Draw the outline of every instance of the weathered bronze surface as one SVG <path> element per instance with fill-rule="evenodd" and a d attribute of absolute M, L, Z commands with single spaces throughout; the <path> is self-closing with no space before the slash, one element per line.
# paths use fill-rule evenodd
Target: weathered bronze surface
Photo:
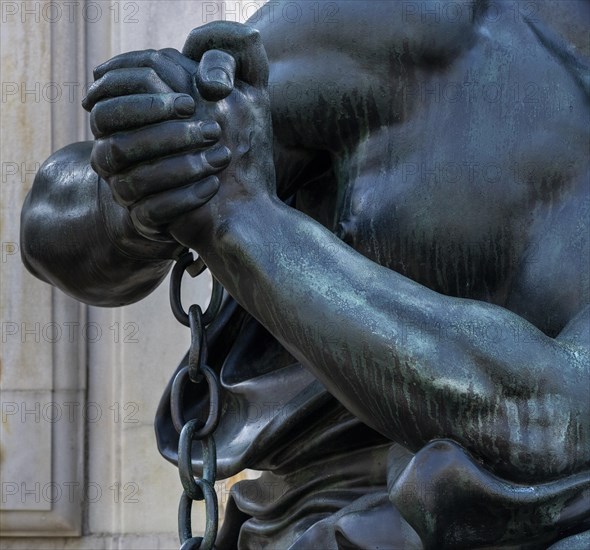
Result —
<path fill-rule="evenodd" d="M 247 467 L 265 471 L 261 478 L 236 484 L 217 541 L 218 548 L 581 548 L 590 547 L 590 238 L 589 234 L 590 2 L 581 1 L 358 1 L 316 2 L 295 22 L 266 6 L 247 26 L 219 21 L 193 30 L 182 50 L 141 51 L 120 55 L 98 67 L 84 106 L 90 113 L 95 142 L 76 143 L 53 154 L 40 171 L 22 211 L 22 258 L 33 274 L 88 303 L 111 307 L 139 300 L 156 288 L 185 247 L 196 251 L 229 294 L 208 331 L 208 363 L 220 376 L 223 405 L 216 436 L 218 477 L 228 477 Z M 170 414 L 170 383 L 155 422 L 160 450 L 167 459 L 177 461 L 178 436 Z M 184 418 L 206 417 L 208 402 L 198 385 L 186 385 Z M 195 472 L 202 468 L 199 445 L 193 445 Z"/>

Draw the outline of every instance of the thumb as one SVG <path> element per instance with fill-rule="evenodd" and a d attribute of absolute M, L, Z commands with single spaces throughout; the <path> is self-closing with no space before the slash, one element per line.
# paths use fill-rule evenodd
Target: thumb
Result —
<path fill-rule="evenodd" d="M 233 91 L 236 68 L 236 62 L 233 56 L 225 52 L 218 50 L 209 50 L 202 55 L 197 73 L 195 77 L 197 87 L 203 98 L 209 101 L 217 101 L 225 98 Z"/>
<path fill-rule="evenodd" d="M 236 61 L 235 76 L 240 80 L 255 87 L 266 86 L 269 74 L 268 59 L 259 32 L 255 29 L 243 24 L 226 21 L 215 21 L 197 28 L 190 32 L 183 49 L 183 54 L 193 60 L 199 62 L 206 52 L 210 50 L 221 50 L 231 55 Z"/>

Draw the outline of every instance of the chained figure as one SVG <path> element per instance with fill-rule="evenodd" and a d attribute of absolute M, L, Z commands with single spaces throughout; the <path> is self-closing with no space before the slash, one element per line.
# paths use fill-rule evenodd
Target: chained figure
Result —
<path fill-rule="evenodd" d="M 90 112 L 94 141 L 70 145 L 52 155 L 40 170 L 22 211 L 22 255 L 31 273 L 91 305 L 118 306 L 140 300 L 158 286 L 182 250 L 195 250 L 227 292 L 220 313 L 208 329 L 209 363 L 220 376 L 223 406 L 216 438 L 219 477 L 231 476 L 247 467 L 264 471 L 260 478 L 233 486 L 217 548 L 582 548 L 590 544 L 590 336 L 589 45 L 590 4 L 584 1 L 486 1 L 353 1 L 302 3 L 299 20 L 280 16 L 281 3 L 266 4 L 246 25 L 215 21 L 191 32 L 181 53 L 172 49 L 124 53 L 99 66 L 83 106 Z M 169 412 L 170 386 L 164 394 L 156 422 L 159 449 L 174 462 L 178 441 Z M 208 404 L 197 384 L 185 394 L 186 418 L 197 417 Z M 195 444 L 194 469 L 202 462 Z"/>

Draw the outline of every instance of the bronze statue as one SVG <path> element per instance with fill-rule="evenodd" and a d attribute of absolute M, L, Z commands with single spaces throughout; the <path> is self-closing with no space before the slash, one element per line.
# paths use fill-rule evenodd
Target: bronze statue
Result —
<path fill-rule="evenodd" d="M 229 294 L 209 335 L 209 363 L 221 376 L 223 412 L 216 434 L 219 474 L 225 478 L 247 467 L 265 471 L 261 478 L 235 485 L 217 548 L 581 548 L 590 546 L 590 462 L 589 113 L 589 2 L 407 1 L 321 2 L 295 23 L 264 8 L 246 25 L 218 21 L 193 30 L 182 50 L 141 51 L 120 55 L 98 67 L 84 106 L 90 113 L 95 142 L 77 143 L 56 152 L 40 170 L 22 213 L 22 257 L 31 272 L 91 305 L 116 306 L 142 299 L 159 284 L 183 249 L 195 249 Z M 178 440 L 169 411 L 169 386 L 155 423 L 163 456 L 175 462 Z M 193 392 L 186 418 L 197 415 L 204 401 L 197 391 Z M 62 171 L 59 164 L 75 162 L 76 171 Z"/>

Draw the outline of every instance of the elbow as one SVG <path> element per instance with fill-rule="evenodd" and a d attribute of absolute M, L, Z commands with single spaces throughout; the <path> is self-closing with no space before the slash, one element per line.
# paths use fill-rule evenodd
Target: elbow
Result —
<path fill-rule="evenodd" d="M 172 263 L 159 249 L 157 258 L 137 259 L 120 250 L 111 240 L 99 207 L 99 177 L 88 164 L 93 142 L 84 142 L 70 145 L 54 153 L 41 167 L 25 200 L 21 211 L 20 248 L 22 262 L 34 276 L 61 289 L 65 293 L 85 303 L 105 307 L 123 306 L 138 301 L 149 294 L 165 277 Z"/>
<path fill-rule="evenodd" d="M 47 230 L 42 212 L 43 208 L 41 205 L 35 204 L 32 197 L 34 191 L 30 191 L 26 198 L 21 211 L 20 222 L 20 249 L 21 259 L 27 270 L 36 277 L 48 283 L 48 277 L 43 274 L 43 265 L 46 261 L 45 255 L 46 251 L 46 247 L 43 241 L 43 236 Z M 40 177 L 38 173 L 34 181 Z"/>
<path fill-rule="evenodd" d="M 91 178 L 85 169 L 92 145 L 91 141 L 73 144 L 57 151 L 44 162 L 35 176 L 33 184 L 24 201 L 20 218 L 20 250 L 22 262 L 30 273 L 45 282 L 52 282 L 53 277 L 51 275 L 60 259 L 60 255 L 56 249 L 56 243 L 63 239 L 64 230 L 59 221 L 65 217 L 72 218 L 72 206 L 80 195 L 84 194 L 90 180 L 96 178 L 95 174 Z"/>
<path fill-rule="evenodd" d="M 65 193 L 62 192 L 63 182 L 58 181 L 60 173 L 56 168 L 64 163 L 65 149 L 57 152 L 47 159 L 36 174 L 31 188 L 26 197 L 21 210 L 20 223 L 20 249 L 22 262 L 30 273 L 45 282 L 51 282 L 51 271 L 57 259 L 53 240 L 57 237 L 56 232 L 59 218 L 56 210 L 59 205 L 55 202 L 63 199 Z"/>

